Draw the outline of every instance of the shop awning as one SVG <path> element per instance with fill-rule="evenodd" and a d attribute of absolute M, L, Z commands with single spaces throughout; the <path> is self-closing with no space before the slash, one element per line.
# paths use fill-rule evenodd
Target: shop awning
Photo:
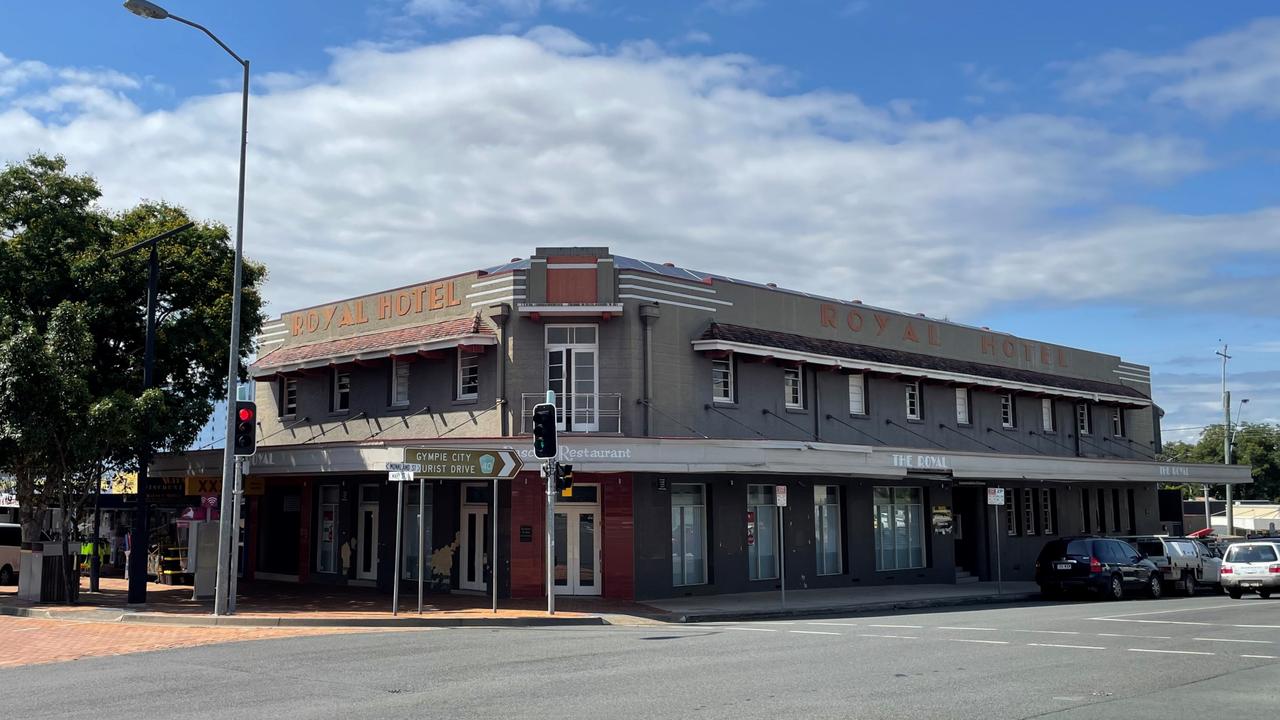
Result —
<path fill-rule="evenodd" d="M 256 378 L 268 377 L 278 374 L 357 361 L 410 355 L 454 348 L 497 345 L 496 333 L 477 315 L 432 324 L 420 325 L 294 346 L 281 347 L 260 358 L 251 367 L 251 374 Z"/>
<path fill-rule="evenodd" d="M 950 382 L 960 385 L 993 387 L 1019 392 L 1111 403 L 1132 407 L 1149 407 L 1152 401 L 1140 391 L 1122 384 L 1074 378 L 1033 371 L 947 358 L 721 323 L 712 323 L 700 338 L 692 341 L 694 350 L 704 352 L 719 351 L 829 367 L 856 372 L 877 373 Z"/>

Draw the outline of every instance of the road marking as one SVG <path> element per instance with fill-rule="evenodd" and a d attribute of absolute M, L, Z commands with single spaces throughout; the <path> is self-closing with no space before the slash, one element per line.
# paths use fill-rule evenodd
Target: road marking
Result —
<path fill-rule="evenodd" d="M 886 634 L 858 634 L 858 637 L 888 638 L 897 639 L 918 639 L 918 637 L 914 636 L 888 635 Z"/>
<path fill-rule="evenodd" d="M 1173 639 L 1169 636 L 1144 636 L 1124 634 L 1104 633 L 1097 633 L 1098 636 L 1105 637 L 1131 638 L 1136 639 L 1163 639 L 1161 640 Z"/>
<path fill-rule="evenodd" d="M 941 626 L 936 629 L 942 630 L 965 631 L 998 631 L 998 628 L 976 627 Z"/>
<path fill-rule="evenodd" d="M 1214 623 L 1183 621 L 1148 620 L 1117 618 L 1088 618 L 1088 620 L 1095 621 L 1126 622 L 1135 623 L 1158 624 L 1191 625 L 1189 626 L 1211 626 L 1215 625 Z"/>
<path fill-rule="evenodd" d="M 924 626 L 916 625 L 888 624 L 869 624 L 868 627 L 886 628 L 907 629 L 922 629 Z"/>
<path fill-rule="evenodd" d="M 1042 630 L 1011 629 L 1010 631 L 1015 632 L 1064 635 L 1078 635 L 1082 633 L 1074 631 L 1064 631 Z"/>
<path fill-rule="evenodd" d="M 1167 650 L 1132 648 L 1128 648 L 1129 652 L 1155 653 L 1166 654 L 1175 654 L 1192 655 L 1211 656 L 1216 653 L 1199 651 Z"/>
<path fill-rule="evenodd" d="M 720 629 L 731 630 L 751 631 L 762 632 L 778 632 L 777 630 L 765 628 L 745 627 L 724 627 Z"/>
<path fill-rule="evenodd" d="M 1097 646 L 1083 646 L 1077 645 L 1055 644 L 1028 643 L 1028 646 L 1039 647 L 1065 648 L 1074 649 L 1105 650 L 1105 647 Z"/>
<path fill-rule="evenodd" d="M 790 630 L 789 629 L 788 633 L 802 634 L 823 635 L 836 636 L 840 636 L 841 633 L 821 631 Z"/>
<path fill-rule="evenodd" d="M 1154 614 L 1164 614 L 1180 612 L 1189 612 L 1227 608 L 1242 607 L 1239 603 L 1215 606 L 1184 608 L 1169 610 L 1152 611 L 1133 613 L 1112 615 L 1105 618 L 1088 618 L 1092 620 L 1122 618 L 1142 616 Z"/>
<path fill-rule="evenodd" d="M 859 625 L 855 623 L 833 622 L 809 622 L 805 624 L 819 626 L 830 626 L 855 627 Z"/>
<path fill-rule="evenodd" d="M 986 640 L 978 639 L 956 638 L 949 638 L 948 640 L 956 642 L 975 643 L 984 644 L 1005 645 L 1010 644 L 1009 641 Z"/>
<path fill-rule="evenodd" d="M 1247 658 L 1262 659 L 1280 659 L 1280 657 L 1275 656 L 1263 655 L 1258 655 L 1244 654 L 1239 657 Z"/>
<path fill-rule="evenodd" d="M 1219 642 L 1250 643 L 1255 644 L 1274 644 L 1273 641 L 1263 640 L 1236 639 L 1220 638 L 1214 638 L 1196 637 L 1192 640 L 1202 641 Z"/>

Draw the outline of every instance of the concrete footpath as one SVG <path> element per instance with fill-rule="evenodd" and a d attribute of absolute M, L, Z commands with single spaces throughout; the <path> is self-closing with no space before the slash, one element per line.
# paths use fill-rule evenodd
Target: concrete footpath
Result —
<path fill-rule="evenodd" d="M 86 579 L 78 606 L 32 604 L 17 600 L 13 587 L 0 588 L 0 616 L 72 621 L 200 627 L 333 628 L 546 627 L 653 624 L 670 622 L 689 623 L 820 615 L 872 613 L 1019 602 L 1035 599 L 1040 596 L 1034 582 L 1007 582 L 999 589 L 995 583 L 931 584 L 824 589 L 788 590 L 784 606 L 779 591 L 680 597 L 640 603 L 577 597 L 558 598 L 556 615 L 547 615 L 544 599 L 500 600 L 498 612 L 492 612 L 489 597 L 460 594 L 428 594 L 422 615 L 417 612 L 416 595 L 402 599 L 398 615 L 390 613 L 390 597 L 373 589 L 268 583 L 247 583 L 235 615 L 213 617 L 211 602 L 190 600 L 190 588 L 150 584 L 146 606 L 127 606 L 125 581 L 118 578 L 103 578 L 100 593 L 88 593 Z"/>

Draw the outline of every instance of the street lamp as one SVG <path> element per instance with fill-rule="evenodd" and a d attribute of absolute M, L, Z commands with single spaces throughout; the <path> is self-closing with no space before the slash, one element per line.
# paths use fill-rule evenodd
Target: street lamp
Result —
<path fill-rule="evenodd" d="M 214 615 L 224 614 L 226 610 L 229 575 L 228 569 L 231 544 L 230 514 L 226 511 L 231 496 L 235 459 L 233 443 L 234 423 L 232 409 L 237 398 L 241 296 L 243 230 L 244 226 L 245 166 L 247 143 L 247 120 L 249 93 L 249 61 L 240 57 L 220 39 L 204 26 L 172 14 L 154 3 L 144 0 L 126 0 L 123 5 L 129 11 L 141 17 L 159 20 L 170 19 L 202 31 L 241 65 L 243 72 L 241 140 L 240 146 L 236 237 L 234 255 L 233 294 L 227 386 L 226 434 L 222 473 L 221 512 Z M 145 564 L 143 572 L 137 574 L 131 570 L 128 597 L 129 603 L 144 603 L 146 598 Z M 134 552 L 139 551 L 135 541 Z"/>

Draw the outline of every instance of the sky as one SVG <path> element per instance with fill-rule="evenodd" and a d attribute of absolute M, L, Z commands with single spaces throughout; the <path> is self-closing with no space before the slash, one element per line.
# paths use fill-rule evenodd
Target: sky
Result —
<path fill-rule="evenodd" d="M 539 245 L 606 245 L 616 253 L 983 326 L 1031 338 L 1109 353 L 1152 367 L 1155 400 L 1165 411 L 1165 439 L 1191 439 L 1207 424 L 1221 421 L 1219 347 L 1229 343 L 1229 383 L 1247 421 L 1280 421 L 1280 41 L 1280 9 L 1268 2 L 1031 3 L 858 0 L 644 0 L 307 0 L 169 0 L 167 10 L 207 26 L 252 64 L 245 254 L 267 264 L 270 313 L 525 258 Z M 234 224 L 240 92 L 240 66 L 198 31 L 175 22 L 139 19 L 114 0 L 0 0 L 0 162 L 16 162 L 36 151 L 64 154 L 73 169 L 99 178 L 109 208 L 126 208 L 145 198 L 176 203 L 200 219 Z"/>

